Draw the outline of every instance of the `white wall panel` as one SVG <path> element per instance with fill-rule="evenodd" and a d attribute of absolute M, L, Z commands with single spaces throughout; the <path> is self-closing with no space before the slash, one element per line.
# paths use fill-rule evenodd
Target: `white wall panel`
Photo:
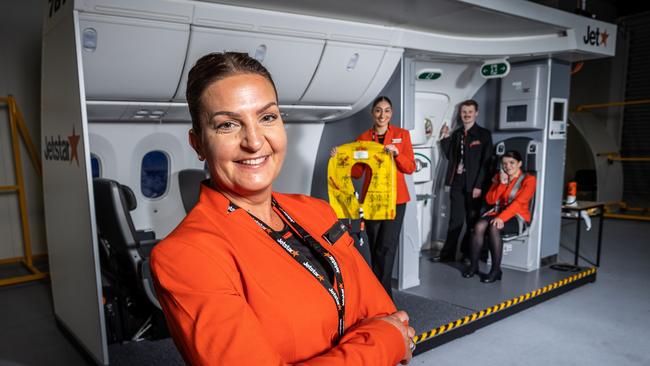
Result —
<path fill-rule="evenodd" d="M 70 143 L 67 156 L 49 155 L 46 143 L 43 147 L 43 182 L 45 217 L 54 312 L 58 319 L 93 357 L 100 363 L 108 364 L 107 346 L 100 280 L 99 261 L 94 214 L 94 207 L 91 203 L 92 192 L 88 146 L 88 140 L 83 83 L 83 75 L 79 61 L 81 56 L 76 37 L 78 30 L 76 15 L 71 10 L 71 2 L 54 15 L 56 23 L 43 38 L 43 57 L 41 131 L 44 142 L 51 140 L 69 142 L 78 139 L 78 145 Z"/>
<path fill-rule="evenodd" d="M 274 183 L 273 190 L 286 193 L 298 193 L 308 195 L 311 193 L 312 180 L 317 152 L 324 126 L 322 123 L 293 123 L 285 125 L 287 135 L 288 143 L 286 155 L 283 166 L 279 176 Z"/>
<path fill-rule="evenodd" d="M 167 124 L 145 123 L 91 123 L 90 128 L 90 152 L 99 156 L 103 165 L 103 177 L 116 180 L 120 183 L 129 186 L 134 192 L 137 202 L 137 208 L 131 212 L 134 225 L 138 230 L 154 230 L 157 238 L 164 238 L 175 228 L 185 215 L 178 185 L 178 170 L 192 168 L 203 168 L 203 163 L 198 160 L 196 154 L 189 144 L 188 139 L 188 131 L 191 127 L 189 123 Z M 151 199 L 144 196 L 141 189 L 141 162 L 145 154 L 155 150 L 163 151 L 170 159 L 170 172 L 168 178 L 166 193 L 160 197 Z"/>

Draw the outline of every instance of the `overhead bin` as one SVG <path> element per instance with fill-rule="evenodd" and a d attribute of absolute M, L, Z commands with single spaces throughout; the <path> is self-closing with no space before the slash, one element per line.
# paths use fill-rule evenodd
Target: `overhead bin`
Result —
<path fill-rule="evenodd" d="M 315 71 L 322 53 L 325 41 L 321 40 L 296 37 L 290 37 L 258 33 L 234 31 L 196 26 L 192 26 L 190 40 L 190 44 L 183 74 L 175 100 L 185 100 L 185 95 L 188 72 L 200 57 L 208 53 L 230 51 L 247 53 L 258 60 L 268 69 L 272 76 L 278 92 L 279 103 L 294 103 L 298 101 L 305 91 Z"/>
<path fill-rule="evenodd" d="M 172 100 L 182 73 L 189 36 L 189 25 L 149 20 L 82 13 L 79 17 L 79 28 L 86 95 L 86 99 L 117 100 Z"/>
<path fill-rule="evenodd" d="M 366 90 L 374 77 L 382 61 L 386 48 L 382 47 L 331 41 L 327 41 L 319 66 L 307 91 L 300 100 L 301 104 L 335 104 L 350 105 L 356 103 Z"/>

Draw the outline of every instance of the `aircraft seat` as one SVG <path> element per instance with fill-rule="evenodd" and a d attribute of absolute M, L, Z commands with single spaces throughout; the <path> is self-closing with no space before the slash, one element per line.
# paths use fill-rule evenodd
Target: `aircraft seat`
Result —
<path fill-rule="evenodd" d="M 497 159 L 500 165 L 501 156 L 507 151 L 515 150 L 522 156 L 522 171 L 527 174 L 537 176 L 537 154 L 541 145 L 538 141 L 525 137 L 511 137 L 496 144 L 495 149 Z M 531 199 L 529 205 L 529 209 L 531 213 L 531 218 L 530 225 L 523 220 L 519 220 L 519 229 L 517 234 L 503 234 L 501 239 L 505 242 L 516 241 L 523 241 L 528 237 L 530 228 L 534 223 L 534 215 L 536 192 Z"/>
<path fill-rule="evenodd" d="M 198 201 L 200 192 L 200 183 L 204 180 L 209 178 L 209 171 L 202 169 L 183 169 L 185 170 L 180 170 L 178 174 L 179 186 L 182 202 L 186 213 L 189 213 Z"/>
<path fill-rule="evenodd" d="M 112 265 L 102 270 L 111 270 L 119 272 L 110 274 L 116 279 L 118 285 L 132 290 L 135 295 L 146 298 L 151 304 L 159 309 L 161 308 L 153 290 L 152 282 L 148 262 L 151 251 L 158 241 L 152 231 L 137 231 L 134 226 L 130 212 L 138 206 L 134 194 L 130 188 L 114 180 L 103 178 L 95 178 L 93 181 L 95 208 L 98 232 L 101 241 L 107 249 L 107 254 Z"/>

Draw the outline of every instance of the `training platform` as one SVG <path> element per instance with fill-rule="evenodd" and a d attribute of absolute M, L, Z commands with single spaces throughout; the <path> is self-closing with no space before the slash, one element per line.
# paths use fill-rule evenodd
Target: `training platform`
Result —
<path fill-rule="evenodd" d="M 478 276 L 468 279 L 461 277 L 462 265 L 459 263 L 430 263 L 428 254 L 424 253 L 420 260 L 420 285 L 403 291 L 394 291 L 394 296 L 397 307 L 408 312 L 416 332 L 414 340 L 417 345 L 416 355 L 473 332 L 478 329 L 585 284 L 596 280 L 596 267 L 575 267 L 569 266 L 567 271 L 556 270 L 546 266 L 531 272 L 524 272 L 503 268 L 503 280 L 488 284 L 480 282 Z M 481 272 L 487 272 L 488 268 L 485 263 L 480 263 Z"/>

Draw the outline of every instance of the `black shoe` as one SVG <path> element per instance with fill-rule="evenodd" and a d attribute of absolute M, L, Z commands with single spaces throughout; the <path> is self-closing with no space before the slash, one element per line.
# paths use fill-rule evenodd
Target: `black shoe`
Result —
<path fill-rule="evenodd" d="M 468 266 L 462 273 L 462 276 L 465 278 L 472 278 L 476 273 L 477 275 L 478 271 L 477 269 L 472 269 L 472 268 Z"/>
<path fill-rule="evenodd" d="M 501 280 L 502 276 L 502 271 L 497 271 L 499 272 L 491 272 L 488 274 L 481 277 L 481 282 L 486 283 L 492 283 L 498 280 Z"/>
<path fill-rule="evenodd" d="M 454 259 L 450 257 L 439 255 L 429 258 L 429 262 L 430 261 L 434 263 L 453 262 Z"/>

